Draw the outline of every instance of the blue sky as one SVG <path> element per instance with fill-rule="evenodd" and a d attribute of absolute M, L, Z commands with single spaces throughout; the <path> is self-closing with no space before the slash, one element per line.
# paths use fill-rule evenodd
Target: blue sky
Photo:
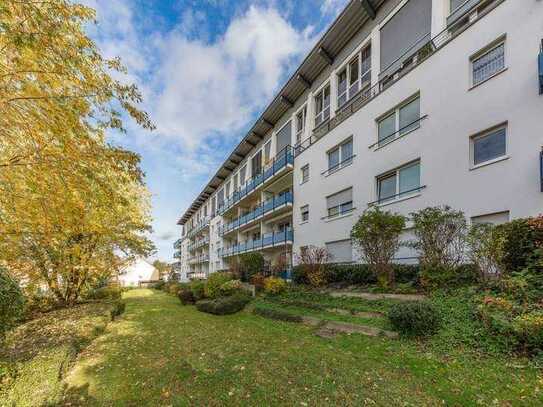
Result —
<path fill-rule="evenodd" d="M 97 10 L 97 25 L 89 27 L 89 31 L 106 57 L 120 56 L 130 73 L 122 79 L 136 83 L 146 98 L 142 106 L 151 116 L 158 130 L 147 133 L 128 122 L 128 135 L 110 134 L 111 141 L 140 154 L 148 186 L 152 194 L 154 232 L 151 237 L 158 249 L 156 258 L 172 262 L 173 242 L 181 235 L 177 221 L 229 153 L 283 84 L 348 0 L 80 0 Z"/>

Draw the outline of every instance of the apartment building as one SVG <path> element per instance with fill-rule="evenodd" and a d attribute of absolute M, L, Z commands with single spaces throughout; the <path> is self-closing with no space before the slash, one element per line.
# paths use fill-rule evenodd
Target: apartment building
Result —
<path fill-rule="evenodd" d="M 543 1 L 531 0 L 352 0 L 338 17 L 181 218 L 183 236 L 177 243 L 185 278 L 195 278 L 228 268 L 240 254 L 259 250 L 270 264 L 293 263 L 293 254 L 310 245 L 328 248 L 335 262 L 358 261 L 348 236 L 361 213 L 373 204 L 406 215 L 423 207 L 447 204 L 466 213 L 473 222 L 502 222 L 543 212 L 543 95 L 543 59 L 541 48 L 543 33 Z M 416 254 L 401 248 L 396 261 L 416 261 Z"/>

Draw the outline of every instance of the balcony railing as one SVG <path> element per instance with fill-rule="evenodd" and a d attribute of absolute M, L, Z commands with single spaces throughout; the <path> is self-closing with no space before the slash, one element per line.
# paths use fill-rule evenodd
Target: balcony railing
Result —
<path fill-rule="evenodd" d="M 224 248 L 219 251 L 219 256 L 226 257 L 244 253 L 259 250 L 265 248 L 277 246 L 288 243 L 293 241 L 293 229 L 288 229 L 282 232 L 271 233 L 263 235 L 261 239 L 247 241 L 228 248 Z"/>
<path fill-rule="evenodd" d="M 192 237 L 204 229 L 209 226 L 210 218 L 205 218 L 196 225 L 195 226 L 194 228 L 187 232 L 187 237 Z"/>
<path fill-rule="evenodd" d="M 194 256 L 190 258 L 189 259 L 189 263 L 193 264 L 197 263 L 201 263 L 208 262 L 209 260 L 209 256 L 207 253 L 206 255 Z"/>
<path fill-rule="evenodd" d="M 244 187 L 233 192 L 232 196 L 223 203 L 219 205 L 218 212 L 221 215 L 236 204 L 246 196 L 250 194 L 263 184 L 280 172 L 289 165 L 293 165 L 294 161 L 294 149 L 290 146 L 286 146 L 272 161 L 272 162 L 265 167 L 262 172 L 246 182 Z"/>
<path fill-rule="evenodd" d="M 267 214 L 272 212 L 288 204 L 293 204 L 293 194 L 289 191 L 288 193 L 278 196 L 266 201 L 248 214 L 244 215 L 225 225 L 219 229 L 220 236 L 235 230 L 260 218 Z"/>
<path fill-rule="evenodd" d="M 203 238 L 205 239 L 201 239 L 193 243 L 188 246 L 189 251 L 192 251 L 197 249 L 205 245 L 209 244 L 209 238 Z"/>
<path fill-rule="evenodd" d="M 432 38 L 423 37 L 388 67 L 380 73 L 378 82 L 371 87 L 360 91 L 349 100 L 346 104 L 336 111 L 336 115 L 314 129 L 310 136 L 294 147 L 295 155 L 299 155 L 380 94 L 434 54 L 463 32 L 467 28 L 474 24 L 505 0 L 495 0 L 491 2 L 480 0 L 468 0 L 462 7 L 462 15 L 456 19 L 450 19 L 447 28 Z M 472 13 L 482 5 L 488 6 L 471 19 L 460 18 Z"/>
<path fill-rule="evenodd" d="M 184 240 L 184 237 L 179 239 L 174 243 L 174 249 L 180 249 Z"/>

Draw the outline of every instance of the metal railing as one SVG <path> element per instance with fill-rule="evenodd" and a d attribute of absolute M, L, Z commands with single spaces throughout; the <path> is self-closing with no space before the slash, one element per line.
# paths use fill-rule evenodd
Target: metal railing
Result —
<path fill-rule="evenodd" d="M 299 155 L 352 115 L 385 90 L 450 42 L 467 28 L 474 24 L 505 0 L 494 0 L 492 7 L 488 7 L 473 19 L 468 20 L 461 18 L 451 21 L 447 28 L 429 40 L 425 41 L 427 37 L 423 37 L 395 61 L 380 73 L 378 82 L 371 87 L 361 91 L 352 97 L 348 103 L 337 110 L 334 117 L 321 124 L 313 130 L 313 134 L 294 146 L 295 156 Z M 467 1 L 468 8 L 461 15 L 465 16 L 485 2 L 484 0 Z"/>
<path fill-rule="evenodd" d="M 210 219 L 209 217 L 200 221 L 194 228 L 187 232 L 187 237 L 191 238 L 192 237 L 204 229 L 209 226 Z"/>
<path fill-rule="evenodd" d="M 196 241 L 188 246 L 189 251 L 192 251 L 197 249 L 207 244 L 209 244 L 210 241 L 208 237 L 207 238 L 201 239 Z"/>
<path fill-rule="evenodd" d="M 294 161 L 294 151 L 292 146 L 287 146 L 273 159 L 271 163 L 264 167 L 261 173 L 247 181 L 244 187 L 240 188 L 233 192 L 232 196 L 219 206 L 218 210 L 218 214 L 221 215 L 227 210 L 232 207 L 242 199 L 253 192 L 260 186 L 280 172 L 289 165 L 293 165 Z"/>
<path fill-rule="evenodd" d="M 382 147 L 403 136 L 402 132 L 407 133 L 420 127 L 420 122 L 428 117 L 427 115 L 423 115 L 414 121 L 410 123 L 391 134 L 379 140 L 368 147 L 370 149 L 376 147 Z M 417 126 L 413 127 L 415 123 Z M 412 127 L 412 129 L 409 128 Z"/>
<path fill-rule="evenodd" d="M 188 260 L 190 264 L 199 263 L 208 262 L 209 260 L 209 255 L 207 254 L 203 255 L 195 256 L 192 257 Z"/>
<path fill-rule="evenodd" d="M 425 185 L 415 188 L 392 195 L 378 199 L 378 200 L 368 203 L 368 207 L 387 203 L 393 203 L 396 201 L 409 196 L 412 194 L 419 192 L 426 188 L 426 185 Z"/>
<path fill-rule="evenodd" d="M 352 164 L 353 160 L 356 156 L 355 154 L 354 154 L 339 163 L 329 168 L 321 173 L 321 175 L 326 176 L 330 175 L 335 172 L 339 170 Z"/>
<path fill-rule="evenodd" d="M 219 257 L 226 257 L 262 249 L 268 247 L 273 247 L 288 243 L 293 241 L 293 229 L 286 229 L 285 231 L 266 234 L 260 239 L 247 241 L 228 248 L 219 249 Z"/>
<path fill-rule="evenodd" d="M 289 192 L 282 195 L 269 199 L 249 213 L 237 218 L 231 222 L 226 224 L 219 229 L 219 235 L 222 236 L 262 217 L 267 214 L 272 212 L 285 205 L 293 203 L 293 194 Z"/>

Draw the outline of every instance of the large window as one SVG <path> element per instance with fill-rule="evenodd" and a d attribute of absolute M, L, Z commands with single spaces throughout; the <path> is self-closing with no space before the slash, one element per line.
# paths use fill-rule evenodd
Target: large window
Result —
<path fill-rule="evenodd" d="M 336 217 L 350 212 L 353 210 L 353 206 L 352 187 L 327 197 L 327 217 L 330 218 Z"/>
<path fill-rule="evenodd" d="M 350 139 L 335 147 L 327 153 L 328 155 L 328 173 L 339 169 L 347 165 L 351 164 L 353 157 L 353 141 L 351 137 Z"/>
<path fill-rule="evenodd" d="M 284 149 L 292 143 L 292 123 L 290 120 L 276 133 L 276 156 L 283 152 Z"/>
<path fill-rule="evenodd" d="M 502 40 L 501 42 L 484 51 L 482 55 L 474 57 L 471 61 L 472 71 L 472 85 L 474 86 L 485 81 L 494 75 L 502 71 L 505 67 L 505 44 Z"/>
<path fill-rule="evenodd" d="M 506 126 L 489 131 L 471 138 L 472 166 L 477 166 L 492 162 L 503 158 L 507 156 L 506 135 Z"/>
<path fill-rule="evenodd" d="M 315 105 L 316 111 L 315 122 L 315 126 L 318 126 L 330 118 L 330 86 L 326 85 L 315 97 Z"/>
<path fill-rule="evenodd" d="M 271 141 L 268 141 L 264 146 L 264 163 L 267 164 L 271 159 Z"/>
<path fill-rule="evenodd" d="M 245 165 L 241 168 L 239 175 L 240 173 L 239 178 L 240 186 L 242 186 L 245 184 L 247 168 Z"/>
<path fill-rule="evenodd" d="M 338 241 L 325 243 L 327 251 L 330 255 L 331 259 L 330 261 L 334 263 L 345 263 L 352 262 L 353 258 L 352 245 L 352 241 L 350 239 Z"/>
<path fill-rule="evenodd" d="M 412 99 L 396 108 L 394 111 L 378 121 L 378 146 L 382 146 L 411 131 L 419 127 L 420 125 L 420 97 L 417 96 L 416 98 Z"/>
<path fill-rule="evenodd" d="M 262 153 L 260 150 L 258 153 L 253 156 L 251 165 L 252 175 L 253 178 L 258 175 L 262 174 Z"/>
<path fill-rule="evenodd" d="M 377 186 L 378 202 L 383 203 L 388 202 L 405 197 L 417 192 L 421 190 L 420 179 L 420 160 L 397 169 L 377 178 Z"/>
<path fill-rule="evenodd" d="M 305 205 L 300 208 L 302 222 L 308 222 L 309 220 L 309 205 Z"/>
<path fill-rule="evenodd" d="M 307 106 L 304 106 L 298 113 L 296 116 L 296 144 L 298 145 L 301 143 L 305 129 L 307 112 Z"/>
<path fill-rule="evenodd" d="M 341 107 L 361 90 L 363 90 L 369 87 L 371 83 L 371 46 L 368 46 L 349 63 L 338 75 L 338 107 Z"/>

